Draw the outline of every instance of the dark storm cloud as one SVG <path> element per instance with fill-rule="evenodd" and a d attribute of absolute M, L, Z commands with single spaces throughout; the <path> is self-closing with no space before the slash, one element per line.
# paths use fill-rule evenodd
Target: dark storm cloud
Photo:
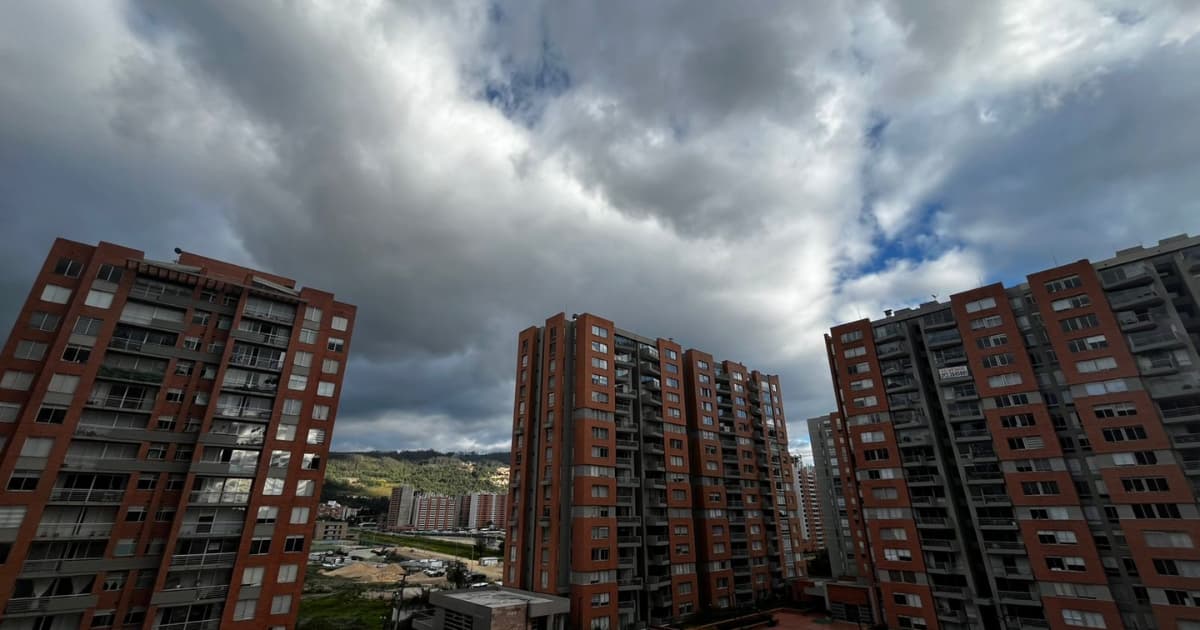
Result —
<path fill-rule="evenodd" d="M 832 406 L 820 333 L 831 324 L 977 283 L 997 259 L 1030 258 L 1043 243 L 1020 232 L 1051 233 L 1081 216 L 1102 218 L 1103 231 L 1055 238 L 1070 251 L 1099 258 L 1111 246 L 1193 228 L 1198 133 L 1188 104 L 1196 102 L 1199 14 L 1184 3 L 1143 4 L 1135 19 L 1110 6 L 1084 2 L 916 4 L 890 2 L 741 5 L 681 3 L 232 3 L 31 3 L 9 8 L 0 22 L 0 206 L 5 228 L 0 255 L 0 324 L 8 325 L 52 237 L 115 241 L 164 257 L 176 246 L 261 267 L 331 291 L 361 307 L 335 448 L 493 448 L 508 441 L 515 333 L 557 312 L 595 312 L 649 336 L 661 335 L 782 376 L 795 446 L 806 436 L 802 420 Z"/>

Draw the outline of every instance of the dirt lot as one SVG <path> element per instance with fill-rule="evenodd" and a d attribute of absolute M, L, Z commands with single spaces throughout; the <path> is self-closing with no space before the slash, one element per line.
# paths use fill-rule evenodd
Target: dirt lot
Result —
<path fill-rule="evenodd" d="M 398 582 L 404 574 L 404 569 L 399 564 L 393 563 L 359 562 L 355 561 L 337 569 L 321 570 L 321 574 L 367 583 Z M 446 554 L 404 547 L 394 547 L 393 549 L 407 560 L 438 559 L 447 561 L 460 560 L 460 558 Z M 467 559 L 461 559 L 468 567 L 470 571 L 484 574 L 489 581 L 500 580 L 503 572 L 501 566 L 481 566 Z M 446 583 L 446 577 L 430 577 L 418 572 L 409 576 L 407 583 L 413 585 L 427 584 L 432 585 Z"/>

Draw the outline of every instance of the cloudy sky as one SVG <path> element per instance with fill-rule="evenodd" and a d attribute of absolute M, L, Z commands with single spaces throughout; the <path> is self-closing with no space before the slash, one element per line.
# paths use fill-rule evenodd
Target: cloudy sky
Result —
<path fill-rule="evenodd" d="M 0 325 L 7 330 L 53 237 L 119 242 L 167 259 L 175 246 L 285 274 L 359 305 L 359 324 L 334 444 L 337 449 L 507 449 L 516 332 L 557 312 L 595 312 L 648 336 L 665 336 L 782 376 L 794 450 L 806 448 L 804 420 L 833 406 L 821 335 L 830 325 L 1046 267 L 1200 227 L 1200 5 L 1191 0 L 1033 0 L 1021 2 L 566 2 L 58 2 L 7 2 L 0 15 Z"/>

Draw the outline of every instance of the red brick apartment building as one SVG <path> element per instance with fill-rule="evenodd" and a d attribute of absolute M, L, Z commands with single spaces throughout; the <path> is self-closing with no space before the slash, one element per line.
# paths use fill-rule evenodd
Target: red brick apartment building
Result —
<path fill-rule="evenodd" d="M 2 629 L 157 628 L 172 630 L 290 628 L 294 625 L 356 310 L 323 290 L 298 289 L 292 280 L 184 252 L 173 262 L 150 261 L 139 251 L 108 243 L 92 246 L 60 239 L 52 247 L 0 355 L 0 518 L 0 604 Z"/>
<path fill-rule="evenodd" d="M 561 313 L 518 335 L 505 585 L 571 598 L 572 628 L 595 629 L 634 627 L 677 620 L 707 608 L 718 609 L 754 603 L 756 599 L 784 589 L 797 572 L 800 527 L 778 379 L 661 338 L 652 339 L 619 329 L 609 320 L 587 314 L 568 318 Z"/>
<path fill-rule="evenodd" d="M 861 320 L 834 327 L 826 341 L 838 402 L 830 443 L 845 444 L 840 469 L 846 480 L 847 525 L 861 566 L 878 584 L 877 596 L 889 627 L 959 629 L 1200 628 L 1200 511 L 1197 506 L 1200 448 L 1200 237 L 1177 236 L 1150 247 L 1133 247 L 1097 263 L 1083 260 L 1031 274 L 1018 286 L 987 285 L 873 321 Z"/>

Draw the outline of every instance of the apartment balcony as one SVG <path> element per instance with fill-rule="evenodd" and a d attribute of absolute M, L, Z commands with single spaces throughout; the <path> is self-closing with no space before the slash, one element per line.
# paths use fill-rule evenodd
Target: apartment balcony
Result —
<path fill-rule="evenodd" d="M 929 485 L 936 486 L 940 486 L 944 485 L 944 479 L 939 475 L 914 475 L 906 477 L 906 481 L 909 486 L 924 486 Z"/>
<path fill-rule="evenodd" d="M 227 536 L 239 535 L 244 531 L 244 522 L 240 521 L 222 521 L 220 522 L 199 523 L 197 522 L 186 522 L 181 525 L 179 531 L 179 537 L 186 537 Z"/>
<path fill-rule="evenodd" d="M 914 466 L 935 465 L 936 461 L 934 457 L 929 457 L 918 455 L 907 455 L 902 457 L 902 464 L 905 466 Z"/>
<path fill-rule="evenodd" d="M 1023 555 L 1027 552 L 1024 543 L 1017 541 L 984 541 L 983 546 L 987 553 L 1013 553 Z"/>
<path fill-rule="evenodd" d="M 642 545 L 642 538 L 639 536 L 618 536 L 618 547 L 627 547 L 640 548 Z"/>
<path fill-rule="evenodd" d="M 1137 331 L 1151 329 L 1157 326 L 1157 320 L 1149 313 L 1121 312 L 1117 316 L 1120 329 L 1125 332 Z"/>
<path fill-rule="evenodd" d="M 964 610 L 952 610 L 938 609 L 935 614 L 939 620 L 951 623 L 967 623 L 967 616 Z"/>
<path fill-rule="evenodd" d="M 270 420 L 272 413 L 272 408 L 246 407 L 217 406 L 215 410 L 216 416 L 224 418 L 239 419 L 248 419 L 266 422 Z"/>
<path fill-rule="evenodd" d="M 1200 420 L 1200 405 L 1189 405 L 1191 406 L 1173 407 L 1160 407 L 1160 412 L 1165 422 L 1171 423 L 1176 422 L 1182 422 Z"/>
<path fill-rule="evenodd" d="M 922 550 L 929 551 L 946 551 L 951 552 L 958 551 L 960 547 L 956 540 L 951 539 L 929 538 L 921 538 L 919 540 Z"/>
<path fill-rule="evenodd" d="M 10 599 L 5 609 L 5 615 L 48 614 L 53 614 L 73 612 L 80 612 L 97 606 L 98 596 L 90 594 L 78 594 L 58 596 Z"/>
<path fill-rule="evenodd" d="M 150 604 L 158 606 L 183 605 L 205 600 L 224 600 L 228 595 L 229 585 L 163 590 L 153 594 Z"/>
<path fill-rule="evenodd" d="M 1181 347 L 1187 344 L 1188 339 L 1186 334 L 1173 330 L 1165 330 L 1161 331 L 1150 331 L 1128 334 L 1127 339 L 1133 352 L 1142 352 L 1157 349 L 1164 349 L 1174 347 Z"/>
<path fill-rule="evenodd" d="M 614 386 L 616 395 L 618 399 L 627 399 L 632 398 L 635 394 L 633 386 L 625 383 L 620 383 Z"/>
<path fill-rule="evenodd" d="M 649 535 L 645 537 L 647 547 L 648 546 L 665 546 L 670 544 L 670 539 L 668 536 L 658 535 Z"/>
<path fill-rule="evenodd" d="M 953 437 L 955 441 L 972 441 L 991 438 L 990 431 L 985 428 L 980 429 L 964 429 L 956 430 Z"/>
<path fill-rule="evenodd" d="M 148 383 L 157 385 L 162 383 L 165 376 L 165 372 L 150 370 L 141 370 L 115 367 L 106 365 L 102 365 L 98 368 L 97 377 L 109 380 L 125 381 L 142 384 Z"/>
<path fill-rule="evenodd" d="M 161 437 L 161 432 L 157 435 L 146 427 L 107 425 L 96 425 L 79 423 L 73 432 L 75 436 L 83 438 L 93 438 L 120 441 L 155 441 Z"/>
<path fill-rule="evenodd" d="M 617 582 L 618 586 L 618 590 L 624 591 L 633 590 L 639 590 L 642 586 L 642 579 L 639 577 L 629 577 L 627 578 L 618 578 Z"/>
<path fill-rule="evenodd" d="M 221 567 L 232 567 L 237 558 L 237 552 L 228 552 L 224 553 L 196 554 L 182 554 L 172 555 L 170 561 L 170 569 L 186 568 Z"/>
<path fill-rule="evenodd" d="M 893 342 L 881 345 L 876 347 L 877 358 L 881 360 L 887 358 L 904 354 L 908 349 L 907 344 L 900 342 Z"/>
<path fill-rule="evenodd" d="M 950 526 L 950 520 L 944 517 L 931 517 L 919 516 L 914 519 L 919 529 L 920 527 L 939 528 L 946 528 Z"/>
<path fill-rule="evenodd" d="M 1033 602 L 1040 601 L 1039 597 L 1029 590 L 1020 591 L 1010 590 L 1000 590 L 995 592 L 997 599 L 1001 602 L 1028 605 Z M 1030 627 L 1022 625 L 1021 628 Z"/>
<path fill-rule="evenodd" d="M 615 445 L 617 450 L 637 450 L 639 447 L 639 442 L 635 440 L 617 439 Z"/>
<path fill-rule="evenodd" d="M 173 623 L 156 625 L 155 630 L 220 630 L 220 618 L 191 621 Z M 415 623 L 413 628 L 420 628 Z"/>
<path fill-rule="evenodd" d="M 225 492 L 208 492 L 192 491 L 189 496 L 189 503 L 196 505 L 204 505 L 217 506 L 221 505 L 242 506 L 247 504 L 249 497 L 249 493 Z"/>
<path fill-rule="evenodd" d="M 992 505 L 1011 505 L 1012 503 L 1011 497 L 1007 495 L 997 494 L 990 494 L 986 495 L 971 495 L 970 500 L 974 503 Z"/>
<path fill-rule="evenodd" d="M 922 318 L 923 327 L 927 330 L 940 329 L 955 326 L 956 322 L 951 310 L 947 309 L 926 315 Z"/>
<path fill-rule="evenodd" d="M 124 498 L 125 490 L 76 489 L 60 488 L 53 488 L 49 498 L 49 503 L 94 503 L 105 504 L 122 503 Z"/>
<path fill-rule="evenodd" d="M 113 337 L 108 344 L 109 349 L 132 353 L 143 354 L 160 358 L 172 358 L 177 352 L 175 345 L 169 345 L 136 339 L 121 337 Z"/>
<path fill-rule="evenodd" d="M 1155 399 L 1169 398 L 1194 395 L 1200 393 L 1200 375 L 1195 372 L 1190 372 L 1179 375 L 1159 377 L 1146 379 L 1150 396 Z"/>
<path fill-rule="evenodd" d="M 264 310 L 247 305 L 243 310 L 243 316 L 264 321 L 275 323 L 280 323 L 290 325 L 294 323 L 294 313 L 287 311 Z"/>
<path fill-rule="evenodd" d="M 1157 276 L 1153 266 L 1144 262 L 1103 270 L 1099 274 L 1102 286 L 1107 290 L 1120 289 L 1140 285 L 1152 283 Z"/>
<path fill-rule="evenodd" d="M 912 495 L 910 498 L 910 503 L 915 506 L 942 506 L 947 505 L 947 498 L 942 496 L 918 495 Z"/>
<path fill-rule="evenodd" d="M 962 343 L 962 339 L 957 329 L 949 329 L 928 333 L 925 337 L 926 346 L 932 349 L 945 347 L 953 345 L 958 345 Z"/>
<path fill-rule="evenodd" d="M 657 376 L 661 376 L 661 371 L 658 364 L 656 362 L 646 361 L 641 361 L 640 366 L 642 373 L 651 374 Z"/>
<path fill-rule="evenodd" d="M 641 481 L 640 478 L 629 476 L 617 476 L 616 480 L 618 487 L 637 487 L 641 485 Z M 617 465 L 621 465 L 619 461 Z"/>
<path fill-rule="evenodd" d="M 931 584 L 931 589 L 935 597 L 943 597 L 964 598 L 969 596 L 969 590 L 964 586 L 939 584 Z"/>
<path fill-rule="evenodd" d="M 661 441 L 653 441 L 647 440 L 643 446 L 643 450 L 648 453 L 659 455 L 665 455 L 665 449 Z"/>
<path fill-rule="evenodd" d="M 235 340 L 269 346 L 284 349 L 289 345 L 290 339 L 288 336 L 277 334 L 248 331 L 237 329 L 230 331 L 230 337 Z"/>
<path fill-rule="evenodd" d="M 283 366 L 283 359 L 270 359 L 265 357 L 246 354 L 238 354 L 236 353 L 230 356 L 229 363 L 232 365 L 276 372 L 282 371 Z"/>
<path fill-rule="evenodd" d="M 40 524 L 35 531 L 34 540 L 106 538 L 110 536 L 114 523 L 68 523 Z"/>
<path fill-rule="evenodd" d="M 1012 518 L 996 518 L 982 517 L 976 519 L 976 522 L 980 528 L 1016 529 L 1018 525 L 1016 520 Z"/>
<path fill-rule="evenodd" d="M 1160 303 L 1164 300 L 1162 294 L 1154 285 L 1129 289 L 1108 294 L 1108 300 L 1114 310 L 1134 308 L 1140 306 L 1147 306 Z"/>
<path fill-rule="evenodd" d="M 927 571 L 931 572 L 951 574 L 960 574 L 964 572 L 965 568 L 962 564 L 955 562 L 947 562 L 945 561 L 931 562 L 926 561 L 925 566 Z"/>
<path fill-rule="evenodd" d="M 107 396 L 89 396 L 85 403 L 88 406 L 105 409 L 109 409 L 125 411 L 144 412 L 148 413 L 154 408 L 155 396 L 135 397 Z"/>

